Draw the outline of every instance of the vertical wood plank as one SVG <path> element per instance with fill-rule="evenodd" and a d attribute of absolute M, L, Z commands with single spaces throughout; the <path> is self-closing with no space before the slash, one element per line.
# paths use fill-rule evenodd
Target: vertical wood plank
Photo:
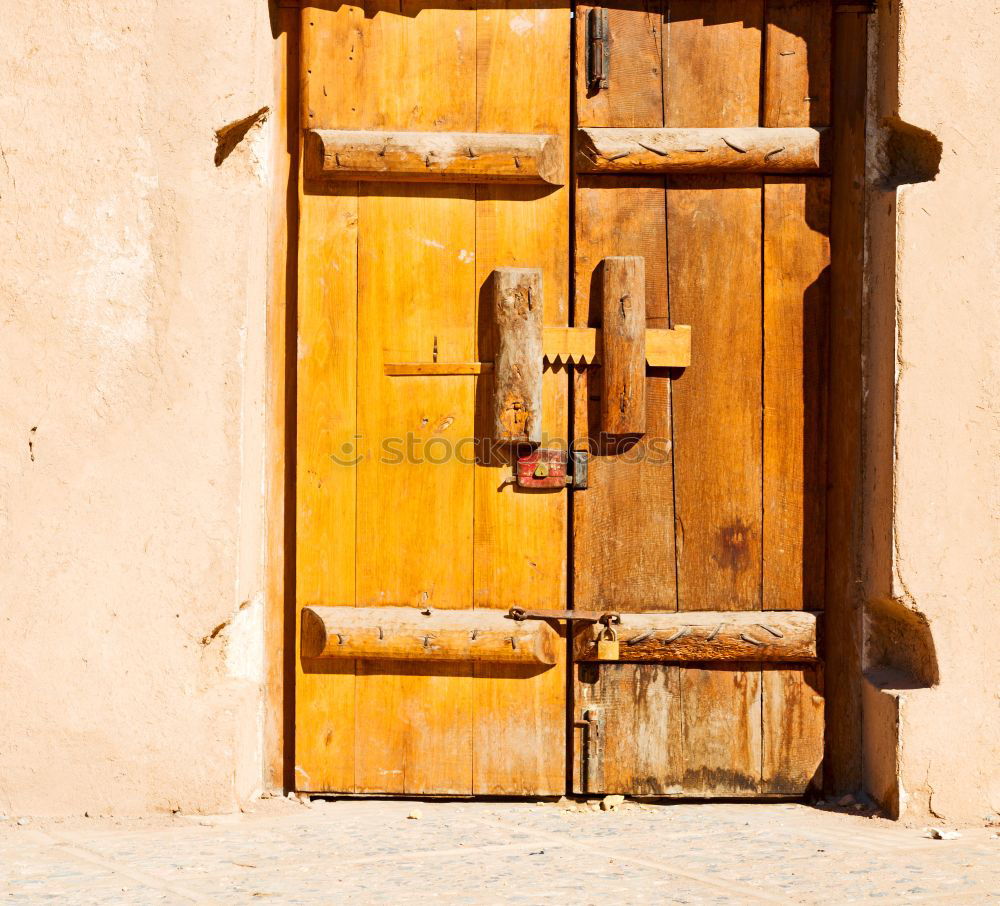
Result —
<path fill-rule="evenodd" d="M 685 794 L 683 767 L 684 760 L 680 687 L 680 668 L 668 665 L 650 664 L 606 663 L 580 665 L 580 693 L 579 712 L 594 709 L 599 717 L 600 735 L 599 743 L 600 759 L 599 770 L 591 770 L 588 785 L 584 773 L 587 769 L 586 754 L 578 740 L 574 779 L 574 791 L 580 793 L 618 793 L 637 796 L 657 796 Z"/>
<path fill-rule="evenodd" d="M 820 773 L 823 756 L 824 722 L 824 704 L 821 668 L 765 666 L 762 673 L 762 695 L 763 723 L 761 792 L 768 795 L 801 796 L 812 787 L 818 788 L 821 781 Z"/>
<path fill-rule="evenodd" d="M 825 555 L 827 321 L 829 298 L 829 185 L 826 179 L 766 178 L 765 183 L 764 218 L 764 453 L 763 582 L 765 610 L 822 609 Z"/>
<path fill-rule="evenodd" d="M 475 194 L 471 186 L 363 185 L 359 198 L 358 295 L 358 429 L 361 459 L 358 468 L 357 563 L 357 602 L 367 604 L 413 604 L 435 608 L 468 608 L 472 597 L 473 465 L 454 455 L 455 447 L 473 431 L 474 386 L 466 377 L 389 378 L 383 374 L 383 361 L 431 360 L 436 350 L 441 361 L 468 361 L 475 353 Z M 352 21 L 355 32 L 341 44 L 328 75 L 352 90 L 351 110 L 365 117 L 361 129 L 470 130 L 475 128 L 475 13 L 473 3 L 453 0 L 430 9 L 414 1 L 366 3 Z M 466 666 L 402 669 L 397 662 L 359 661 L 356 699 L 358 792 L 469 793 L 472 789 L 472 669 Z"/>
<path fill-rule="evenodd" d="M 830 52 L 833 4 L 820 0 L 767 0 L 764 72 L 764 97 L 762 125 L 769 127 L 826 126 L 830 121 Z"/>
<path fill-rule="evenodd" d="M 299 247 L 296 484 L 296 609 L 312 604 L 353 603 L 355 598 L 355 547 L 356 481 L 351 461 L 355 451 L 357 387 L 356 383 L 357 211 L 356 185 L 324 186 L 302 184 L 300 198 Z M 302 790 L 354 790 L 354 728 L 355 682 L 353 661 L 341 665 L 305 664 L 296 656 L 296 728 L 294 782 Z M 328 54 L 347 26 L 344 8 L 338 11 L 303 9 L 302 73 L 307 78 L 310 61 Z M 335 92 L 316 113 L 325 116 L 336 116 L 347 100 Z"/>
<path fill-rule="evenodd" d="M 640 256 L 612 256 L 603 259 L 602 276 L 602 298 L 603 302 L 601 368 L 602 384 L 602 429 L 610 435 L 645 434 L 646 418 L 645 383 L 646 368 L 645 355 L 645 276 L 644 259 Z"/>
<path fill-rule="evenodd" d="M 752 610 L 761 608 L 762 435 L 761 178 L 733 176 L 671 178 L 667 190 L 668 265 L 672 319 L 693 326 L 692 366 L 673 383 L 678 602 L 680 610 Z M 763 0 L 669 0 L 664 70 L 665 126 L 756 126 L 759 122 Z M 684 789 L 690 795 L 745 795 L 759 790 L 761 766 L 761 675 L 756 666 L 733 664 L 720 669 L 684 668 L 680 676 L 685 756 Z"/>
<path fill-rule="evenodd" d="M 540 6 L 513 1 L 485 5 L 477 13 L 477 128 L 481 131 L 537 132 L 562 135 L 569 168 L 570 10 L 566 0 Z M 476 607 L 561 607 L 566 599 L 567 495 L 522 493 L 502 483 L 512 473 L 509 453 L 481 444 L 476 453 L 475 506 L 474 603 Z M 537 795 L 565 790 L 565 664 L 550 669 L 533 674 L 500 665 L 480 664 L 475 667 L 474 792 L 484 795 Z M 476 281 L 480 293 L 478 313 L 479 358 L 493 359 L 493 325 L 488 292 L 489 274 L 497 267 L 530 267 L 542 269 L 545 325 L 566 326 L 568 306 L 569 188 L 520 187 L 481 185 L 476 188 Z M 564 371 L 545 370 L 542 379 L 542 443 L 554 443 L 567 437 L 567 378 Z M 477 379 L 477 413 L 490 412 L 493 379 L 487 374 Z M 484 418 L 475 431 L 478 441 L 489 437 Z"/>
<path fill-rule="evenodd" d="M 587 86 L 587 23 L 590 10 L 598 7 L 578 4 L 575 17 L 575 77 L 577 122 L 581 126 L 622 127 L 645 127 L 662 125 L 662 96 L 658 86 L 661 79 L 664 0 L 643 0 L 639 3 L 607 7 L 609 29 L 611 34 L 609 83 L 607 89 L 593 90 Z"/>
<path fill-rule="evenodd" d="M 601 377 L 594 368 L 575 374 L 575 444 L 591 449 L 589 489 L 574 496 L 574 606 L 584 609 L 611 607 L 625 611 L 676 610 L 675 577 L 673 468 L 670 411 L 670 381 L 665 373 L 646 375 L 646 433 L 641 439 L 609 440 L 600 437 Z M 606 255 L 640 255 L 645 262 L 646 326 L 669 327 L 667 296 L 665 205 L 662 179 L 643 177 L 581 177 L 577 189 L 576 224 L 576 293 L 574 321 L 577 326 L 599 326 L 602 311 L 599 263 Z"/>
<path fill-rule="evenodd" d="M 830 183 L 827 177 L 769 178 L 764 179 L 764 455 L 763 593 L 765 609 L 822 609 L 824 593 L 826 528 L 826 441 L 830 242 Z M 829 124 L 832 7 L 823 1 L 768 0 L 762 126 L 823 126 Z M 823 758 L 824 713 L 820 670 L 814 669 L 765 668 L 763 675 L 763 749 L 762 792 L 783 795 L 802 795 L 814 780 Z"/>
<path fill-rule="evenodd" d="M 684 765 L 683 788 L 687 796 L 743 796 L 759 792 L 762 760 L 761 671 L 757 665 L 733 663 L 723 667 L 687 668 L 681 670 L 682 735 L 684 742 Z"/>

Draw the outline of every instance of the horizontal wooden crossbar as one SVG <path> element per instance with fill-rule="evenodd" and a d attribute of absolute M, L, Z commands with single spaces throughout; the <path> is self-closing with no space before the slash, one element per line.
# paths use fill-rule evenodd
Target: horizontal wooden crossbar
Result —
<path fill-rule="evenodd" d="M 813 128 L 748 128 L 582 128 L 577 133 L 577 169 L 585 173 L 754 172 L 761 173 L 806 172 L 821 170 L 825 165 L 826 130 Z"/>
<path fill-rule="evenodd" d="M 548 327 L 543 329 L 543 344 L 544 360 L 550 364 L 577 365 L 586 366 L 600 363 L 600 329 L 590 328 Z M 677 325 L 671 329 L 646 329 L 646 364 L 652 367 L 688 367 L 691 362 L 691 328 L 687 325 Z M 411 362 L 407 363 L 385 363 L 383 372 L 389 376 L 450 375 L 476 375 L 493 370 L 493 362 L 464 362 L 458 363 Z"/>
<path fill-rule="evenodd" d="M 300 656 L 309 659 L 376 659 L 380 660 L 484 662 L 531 665 L 555 665 L 559 659 L 559 650 L 564 644 L 558 632 L 545 622 L 517 622 L 506 617 L 506 611 L 485 609 L 465 610 L 427 610 L 398 606 L 368 607 L 334 606 L 309 606 L 302 609 Z"/>
<path fill-rule="evenodd" d="M 818 659 L 817 632 L 819 615 L 813 612 L 799 611 L 704 612 L 622 613 L 620 625 L 616 627 L 619 638 L 620 660 L 638 662 L 735 661 L 780 662 L 812 662 Z M 574 637 L 575 658 L 579 661 L 597 661 L 597 640 L 604 627 L 590 625 L 580 629 Z"/>
<path fill-rule="evenodd" d="M 565 169 L 562 139 L 557 135 L 456 132 L 396 132 L 372 131 L 309 130 L 306 135 L 306 174 L 313 178 L 343 180 L 487 183 L 498 182 L 565 184 Z"/>

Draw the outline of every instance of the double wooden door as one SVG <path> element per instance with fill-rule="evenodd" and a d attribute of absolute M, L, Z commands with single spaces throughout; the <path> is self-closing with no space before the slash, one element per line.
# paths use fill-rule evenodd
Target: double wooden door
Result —
<path fill-rule="evenodd" d="M 601 7 L 494 0 L 373 0 L 302 8 L 296 503 L 296 597 L 300 618 L 296 684 L 295 776 L 299 790 L 354 793 L 536 795 L 568 792 L 700 796 L 800 795 L 817 776 L 823 752 L 822 650 L 816 639 L 823 594 L 829 223 L 828 135 L 831 4 L 825 0 L 668 0 Z M 609 625 L 561 618 L 513 620 L 508 609 L 607 613 Z M 631 330 L 611 332 L 618 309 L 632 313 Z M 624 376 L 627 400 L 611 399 L 613 375 Z"/>

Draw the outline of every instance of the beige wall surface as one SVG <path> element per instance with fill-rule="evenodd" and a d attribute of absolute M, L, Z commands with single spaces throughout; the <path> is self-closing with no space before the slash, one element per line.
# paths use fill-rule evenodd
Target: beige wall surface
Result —
<path fill-rule="evenodd" d="M 0 280 L 0 627 L 0 813 L 137 813 L 168 809 L 227 810 L 260 787 L 261 769 L 263 384 L 272 122 L 257 126 L 218 168 L 214 130 L 272 103 L 274 43 L 264 0 L 221 0 L 206 5 L 172 0 L 46 0 L 0 5 L 0 244 L 5 251 Z"/>
<path fill-rule="evenodd" d="M 936 816 L 969 823 L 1000 812 L 1000 288 L 1000 158 L 996 153 L 997 93 L 1000 88 L 1000 3 L 975 0 L 880 2 L 874 98 L 871 213 L 866 486 L 867 497 L 866 590 L 870 598 L 868 664 L 872 687 L 866 690 L 865 738 L 866 778 L 872 790 L 913 820 Z M 940 172 L 922 174 L 934 137 L 940 142 Z M 878 147 L 895 128 L 904 138 L 894 147 Z M 890 188 L 894 177 L 903 181 L 897 193 Z"/>

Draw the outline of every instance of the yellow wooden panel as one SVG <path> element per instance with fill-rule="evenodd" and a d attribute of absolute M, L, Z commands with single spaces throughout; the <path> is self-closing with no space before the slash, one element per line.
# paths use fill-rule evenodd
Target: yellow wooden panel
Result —
<path fill-rule="evenodd" d="M 566 492 L 532 493 L 501 485 L 511 473 L 510 451 L 481 449 L 476 473 L 474 602 L 476 607 L 564 607 L 566 583 Z M 539 7 L 522 3 L 498 3 L 477 12 L 478 131 L 543 133 L 564 135 L 563 149 L 568 156 L 570 15 L 567 2 Z M 563 664 L 540 672 L 484 663 L 476 666 L 474 790 L 482 794 L 539 794 L 563 792 L 565 782 L 565 677 Z M 478 341 L 480 361 L 493 359 L 493 331 L 489 276 L 498 267 L 540 267 L 543 275 L 544 324 L 554 326 L 567 325 L 569 189 L 491 186 L 477 188 L 476 265 L 479 294 Z M 543 376 L 543 446 L 566 438 L 567 380 L 565 372 L 548 369 Z M 477 379 L 478 438 L 487 439 L 493 376 L 488 371 Z"/>

